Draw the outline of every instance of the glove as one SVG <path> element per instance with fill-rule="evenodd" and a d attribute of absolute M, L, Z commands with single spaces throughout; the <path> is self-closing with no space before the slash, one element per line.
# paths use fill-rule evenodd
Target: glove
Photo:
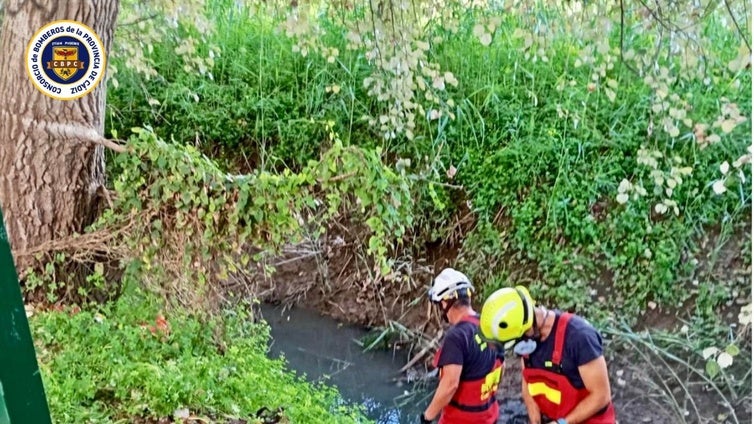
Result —
<path fill-rule="evenodd" d="M 431 420 L 427 420 L 425 417 L 423 411 L 419 416 L 419 420 L 420 424 L 431 424 L 432 422 Z"/>

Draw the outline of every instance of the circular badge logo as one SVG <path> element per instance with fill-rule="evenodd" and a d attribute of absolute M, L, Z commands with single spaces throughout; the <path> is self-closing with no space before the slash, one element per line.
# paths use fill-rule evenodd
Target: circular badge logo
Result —
<path fill-rule="evenodd" d="M 38 30 L 32 37 L 26 49 L 26 66 L 29 77 L 36 88 L 47 96 L 61 100 L 71 100 L 79 98 L 91 92 L 100 82 L 105 72 L 106 56 L 102 41 L 91 28 L 77 21 L 61 20 L 49 23 Z"/>

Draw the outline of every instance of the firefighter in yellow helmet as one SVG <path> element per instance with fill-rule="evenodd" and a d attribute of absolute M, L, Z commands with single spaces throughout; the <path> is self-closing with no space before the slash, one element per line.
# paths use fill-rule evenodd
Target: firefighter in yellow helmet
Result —
<path fill-rule="evenodd" d="M 570 313 L 547 309 L 543 306 L 537 307 L 528 290 L 522 286 L 501 288 L 489 296 L 482 308 L 480 320 L 480 331 L 485 338 L 507 345 L 514 345 L 514 351 L 523 361 L 522 394 L 531 424 L 615 424 L 616 419 L 611 397 L 609 378 L 600 335 L 585 319 Z"/>

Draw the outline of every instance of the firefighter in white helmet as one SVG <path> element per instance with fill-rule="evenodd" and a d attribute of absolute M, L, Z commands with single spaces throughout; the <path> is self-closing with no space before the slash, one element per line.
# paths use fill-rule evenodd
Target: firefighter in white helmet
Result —
<path fill-rule="evenodd" d="M 439 424 L 492 424 L 498 422 L 499 408 L 495 395 L 503 372 L 502 350 L 498 351 L 495 347 L 482 339 L 478 332 L 479 317 L 471 305 L 472 295 L 474 288 L 466 275 L 451 268 L 445 268 L 434 280 L 429 293 L 430 301 L 439 307 L 442 318 L 451 325 L 447 331 L 440 348 L 434 358 L 434 367 L 439 368 L 440 381 L 432 400 L 420 417 L 421 424 L 429 423 L 439 417 Z"/>

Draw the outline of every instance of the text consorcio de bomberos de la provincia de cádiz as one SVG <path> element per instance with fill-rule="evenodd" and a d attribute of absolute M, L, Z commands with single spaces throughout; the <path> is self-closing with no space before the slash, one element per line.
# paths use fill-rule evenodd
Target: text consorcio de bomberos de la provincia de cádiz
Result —
<path fill-rule="evenodd" d="M 78 22 L 72 21 L 56 21 L 41 28 L 32 38 L 27 49 L 27 68 L 30 77 L 38 89 L 48 96 L 62 100 L 69 100 L 83 96 L 95 88 L 104 74 L 106 58 L 102 42 L 92 29 Z"/>

